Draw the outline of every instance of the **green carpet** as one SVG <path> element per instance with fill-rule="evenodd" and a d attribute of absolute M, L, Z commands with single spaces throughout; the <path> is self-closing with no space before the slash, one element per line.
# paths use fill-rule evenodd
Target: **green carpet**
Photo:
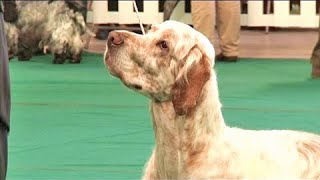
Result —
<path fill-rule="evenodd" d="M 148 107 L 148 99 L 127 89 L 116 79 L 111 77 L 104 67 L 101 55 L 84 54 L 82 64 L 74 64 L 53 65 L 49 56 L 36 56 L 29 62 L 20 62 L 14 59 L 10 62 L 12 89 L 12 114 L 11 129 L 9 141 L 9 159 L 8 180 L 36 180 L 59 179 L 63 180 L 118 179 L 139 179 L 145 162 L 150 155 L 153 145 L 153 134 Z M 310 63 L 305 60 L 271 60 L 243 59 L 237 63 L 219 63 L 216 67 L 219 83 L 220 95 L 223 106 L 223 112 L 225 119 L 229 125 L 253 129 L 294 129 L 320 133 L 320 80 L 310 80 Z"/>

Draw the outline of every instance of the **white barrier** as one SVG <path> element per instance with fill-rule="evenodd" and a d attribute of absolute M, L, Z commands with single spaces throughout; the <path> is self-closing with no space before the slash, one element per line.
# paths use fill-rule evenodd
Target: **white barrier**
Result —
<path fill-rule="evenodd" d="M 294 27 L 311 28 L 318 27 L 319 23 L 318 16 L 316 13 L 316 1 L 300 1 L 300 14 L 290 14 L 289 9 L 290 4 L 289 1 L 274 1 L 274 14 L 263 14 L 263 1 L 248 1 L 248 14 L 241 14 L 241 26 L 263 26 L 286 27 Z M 118 7 L 119 11 L 115 12 L 108 11 L 108 1 L 93 1 L 92 7 L 93 11 L 88 13 L 88 21 L 97 24 L 117 23 L 122 24 L 138 24 L 137 16 L 133 10 L 132 1 L 119 1 Z M 153 24 L 162 22 L 163 18 L 163 13 L 158 11 L 159 2 L 157 1 L 144 0 L 144 12 L 139 12 L 139 16 L 144 24 Z M 171 19 L 177 20 L 185 23 L 192 24 L 191 16 L 190 13 L 185 13 L 185 1 L 180 1 L 172 14 Z"/>

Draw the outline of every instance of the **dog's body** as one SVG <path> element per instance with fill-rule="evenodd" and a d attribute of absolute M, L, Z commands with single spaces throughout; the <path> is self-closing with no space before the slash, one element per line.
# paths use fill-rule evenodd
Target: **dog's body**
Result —
<path fill-rule="evenodd" d="M 6 35 L 8 49 L 9 59 L 13 58 L 18 51 L 18 30 L 16 26 L 12 23 L 6 22 L 4 24 Z"/>
<path fill-rule="evenodd" d="M 320 179 L 320 136 L 309 133 L 283 130 L 263 131 L 244 130 L 237 128 L 231 128 L 225 125 L 221 110 L 216 75 L 212 68 L 214 64 L 214 50 L 207 38 L 187 25 L 173 21 L 167 21 L 159 25 L 153 26 L 147 35 L 143 36 L 124 31 L 111 32 L 108 38 L 108 43 L 105 55 L 105 62 L 111 74 L 119 78 L 128 87 L 150 98 L 151 102 L 151 109 L 156 145 L 149 161 L 146 165 L 144 179 Z"/>
<path fill-rule="evenodd" d="M 64 63 L 65 59 L 69 59 L 71 63 L 79 63 L 81 60 L 81 54 L 84 47 L 84 44 L 81 39 L 81 35 L 88 32 L 84 19 L 81 13 L 72 11 L 64 1 L 55 1 L 50 3 L 47 1 L 17 1 L 18 17 L 16 24 L 16 26 L 19 30 L 18 49 L 17 53 L 20 60 L 30 60 L 33 54 L 40 52 L 50 52 L 55 56 L 53 63 Z"/>

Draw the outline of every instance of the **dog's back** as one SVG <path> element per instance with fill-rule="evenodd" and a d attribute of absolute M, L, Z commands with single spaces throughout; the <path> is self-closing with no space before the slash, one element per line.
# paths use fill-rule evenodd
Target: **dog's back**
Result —
<path fill-rule="evenodd" d="M 242 165 L 238 167 L 246 174 L 245 177 L 258 178 L 264 177 L 269 178 L 294 178 L 298 177 L 306 179 L 316 179 L 320 178 L 320 136 L 310 133 L 286 130 L 264 130 L 258 131 L 248 130 L 244 130 L 236 128 L 227 128 L 225 132 L 226 141 L 235 152 L 237 152 L 237 156 L 236 160 Z"/>

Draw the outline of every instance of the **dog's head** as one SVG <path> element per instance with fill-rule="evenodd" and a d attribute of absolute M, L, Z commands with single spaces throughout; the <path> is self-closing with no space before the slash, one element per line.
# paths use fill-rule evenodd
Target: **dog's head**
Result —
<path fill-rule="evenodd" d="M 104 59 L 109 72 L 114 76 L 120 78 L 124 85 L 136 91 L 149 97 L 156 102 L 172 101 L 174 107 L 177 114 L 181 115 L 186 114 L 189 110 L 195 106 L 200 95 L 203 87 L 209 79 L 212 72 L 211 71 L 214 61 L 214 48 L 206 37 L 189 26 L 185 24 L 174 21 L 167 21 L 161 24 L 153 26 L 146 35 L 141 35 L 125 31 L 114 31 L 109 33 L 107 47 Z"/>

